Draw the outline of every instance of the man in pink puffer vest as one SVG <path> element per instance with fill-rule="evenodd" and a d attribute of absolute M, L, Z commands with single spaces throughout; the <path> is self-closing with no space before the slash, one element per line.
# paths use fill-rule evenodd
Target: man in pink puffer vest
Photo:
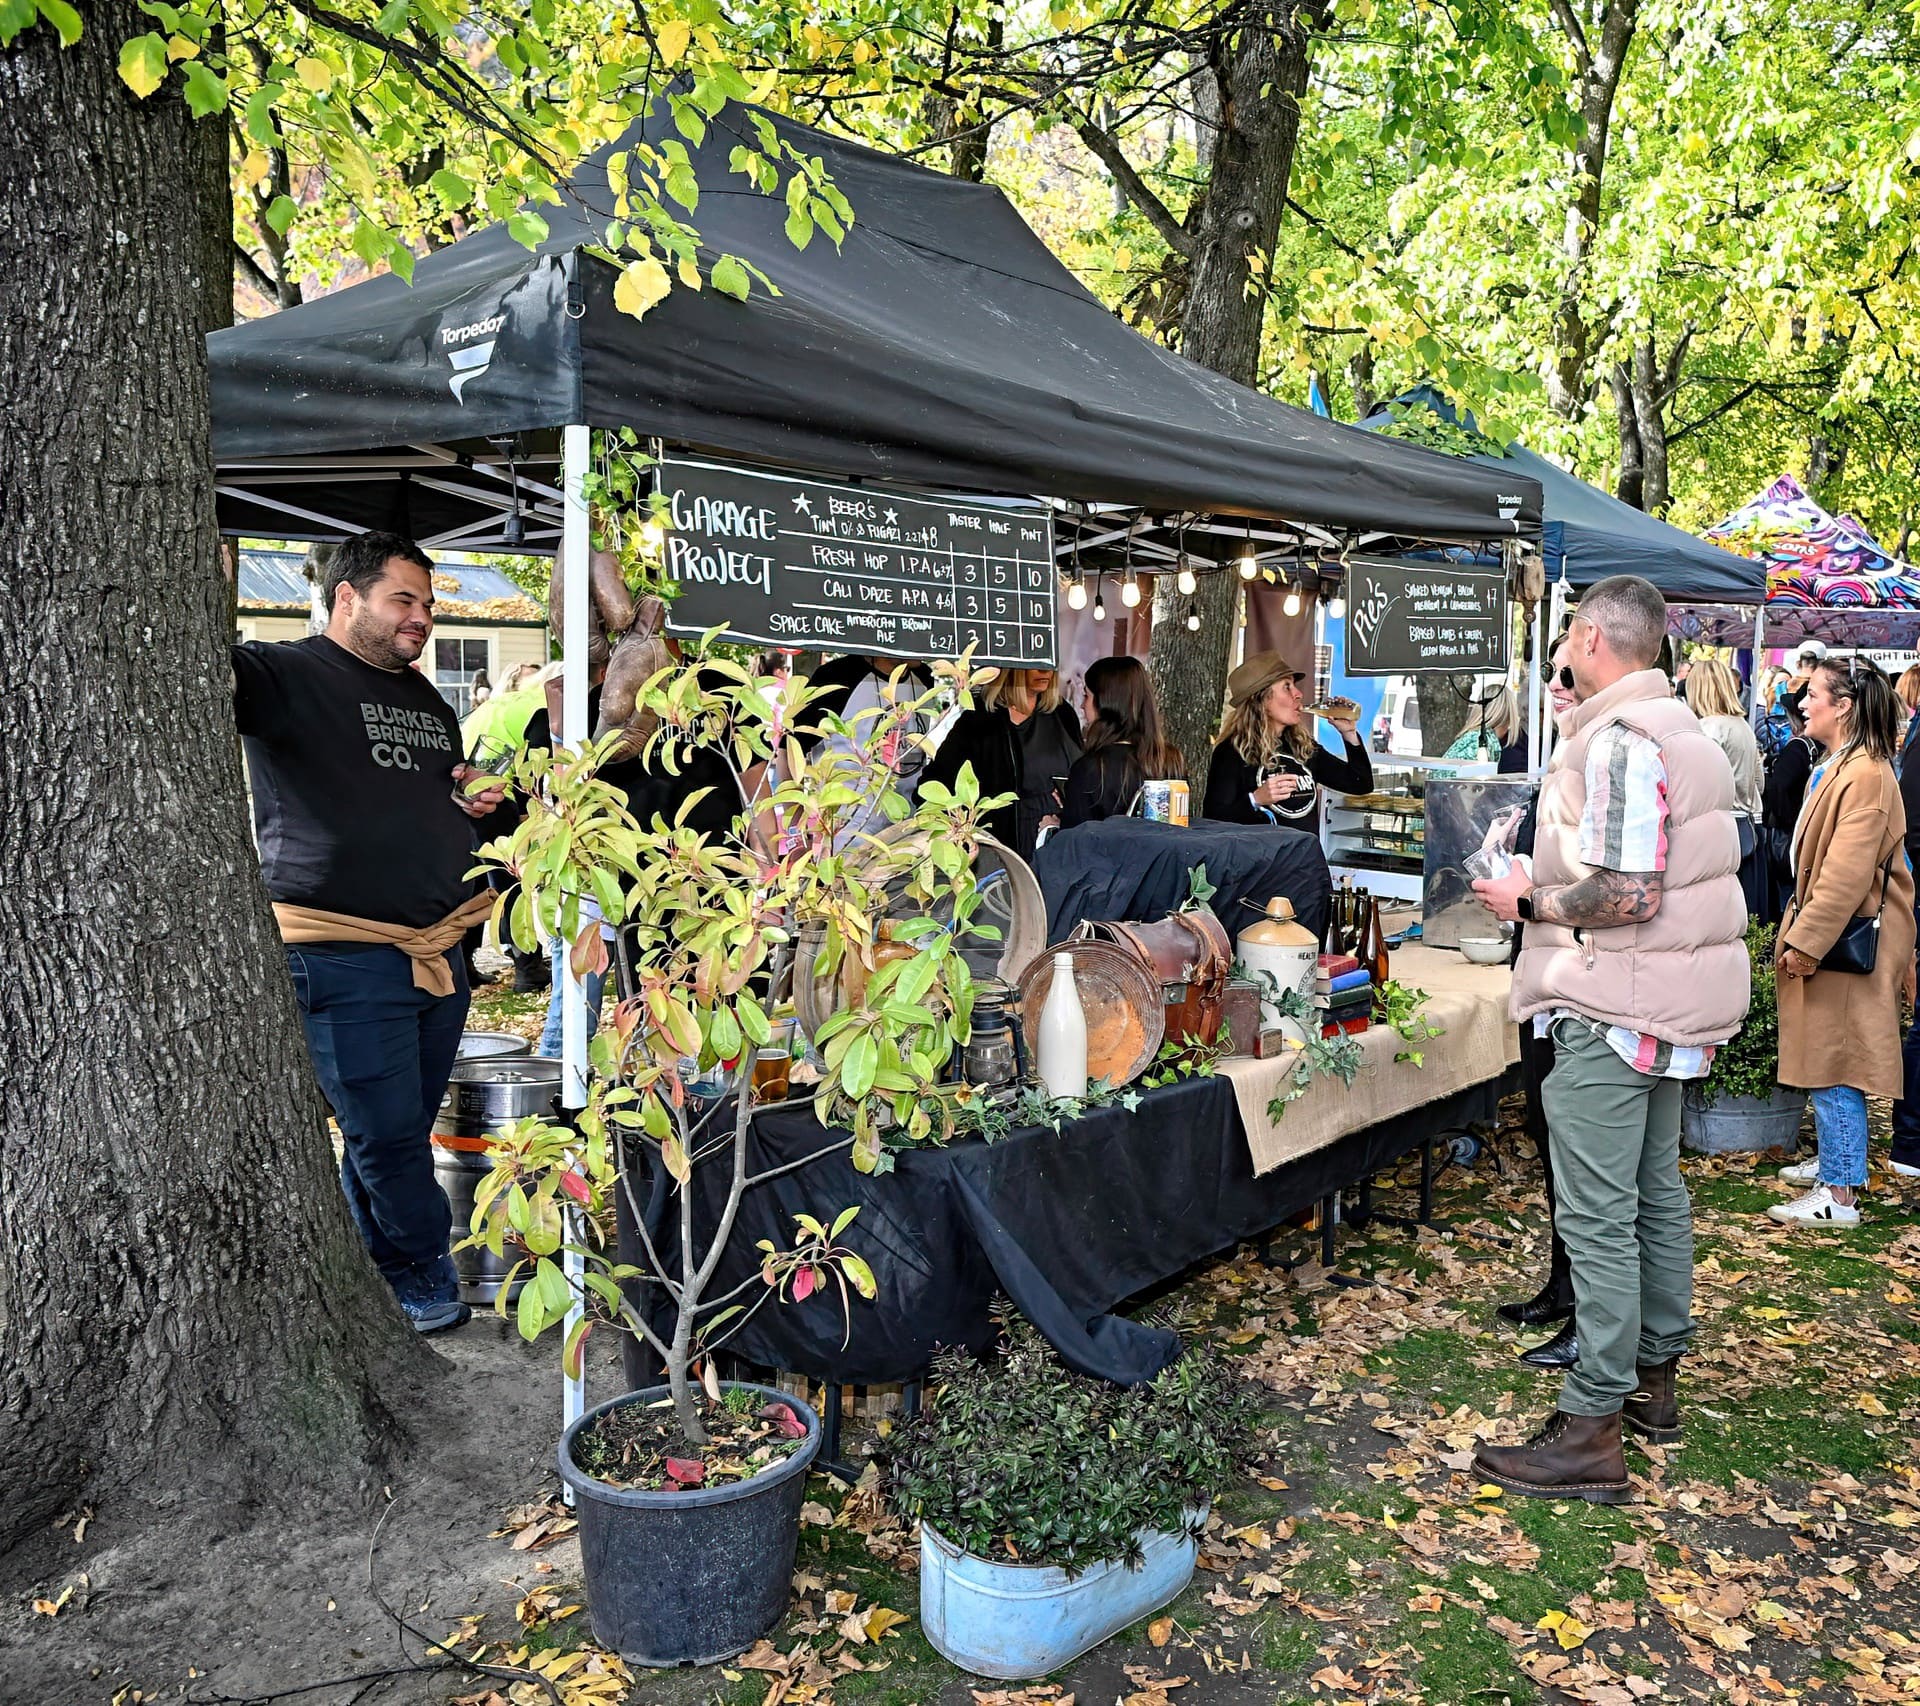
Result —
<path fill-rule="evenodd" d="M 1678 1166 L 1682 1082 L 1701 1077 L 1746 1014 L 1750 988 L 1733 780 L 1728 761 L 1655 666 L 1667 618 L 1662 594 L 1639 577 L 1613 577 L 1588 590 L 1554 659 L 1577 702 L 1558 722 L 1563 739 L 1541 788 L 1534 871 L 1473 885 L 1498 918 L 1528 922 L 1511 996 L 1514 1019 L 1549 1030 L 1557 1053 L 1541 1095 L 1550 1128 L 1558 1227 L 1569 1251 L 1579 1326 L 1579 1362 L 1568 1372 L 1558 1408 L 1538 1436 L 1521 1446 L 1480 1445 L 1474 1472 L 1519 1494 L 1614 1503 L 1628 1496 L 1621 1426 L 1663 1443 L 1680 1438 L 1674 1367 L 1691 1334 L 1692 1254 L 1691 1206 Z"/>

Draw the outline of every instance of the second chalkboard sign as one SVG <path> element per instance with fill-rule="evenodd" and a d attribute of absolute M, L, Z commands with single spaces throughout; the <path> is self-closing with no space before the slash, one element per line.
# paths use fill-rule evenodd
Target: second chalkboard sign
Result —
<path fill-rule="evenodd" d="M 666 567 L 680 594 L 669 604 L 668 629 L 687 635 L 721 627 L 729 639 L 787 649 L 912 658 L 956 658 L 971 645 L 975 663 L 1050 668 L 1057 662 L 1053 536 L 1050 511 L 1032 502 L 927 495 L 923 497 L 670 456 L 660 466 L 660 488 L 667 500 Z"/>
<path fill-rule="evenodd" d="M 1346 673 L 1358 676 L 1413 674 L 1425 671 L 1448 673 L 1493 673 L 1507 667 L 1510 626 L 1507 577 L 1500 568 L 1442 562 L 1355 559 L 1347 568 Z"/>

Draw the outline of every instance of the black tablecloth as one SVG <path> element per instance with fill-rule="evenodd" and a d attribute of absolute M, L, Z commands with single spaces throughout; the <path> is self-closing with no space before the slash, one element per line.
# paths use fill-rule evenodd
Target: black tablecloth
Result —
<path fill-rule="evenodd" d="M 1061 942 L 1081 921 L 1158 920 L 1187 901 L 1190 871 L 1203 864 L 1216 893 L 1209 904 L 1234 939 L 1254 916 L 1242 902 L 1261 912 L 1274 895 L 1287 895 L 1303 925 L 1317 936 L 1323 933 L 1331 884 L 1325 857 L 1317 837 L 1304 831 L 1270 826 L 1237 826 L 1208 821 L 1186 827 L 1129 818 L 1114 818 L 1058 832 L 1035 854 L 1034 867 L 1048 905 L 1048 943 Z"/>
<path fill-rule="evenodd" d="M 1156 1374 L 1172 1353 L 1171 1337 L 1108 1313 L 1125 1300 L 1393 1162 L 1430 1134 L 1494 1116 L 1499 1086 L 1489 1082 L 1356 1134 L 1256 1179 L 1230 1084 L 1222 1078 L 1199 1078 L 1145 1093 L 1140 1109 L 1097 1108 L 1062 1129 L 1028 1128 L 995 1145 L 977 1139 L 903 1153 L 890 1175 L 861 1175 L 840 1151 L 749 1190 L 713 1292 L 721 1294 L 756 1271 L 761 1237 L 789 1248 L 798 1211 L 828 1221 L 845 1206 L 861 1206 L 841 1242 L 869 1261 L 878 1284 L 877 1301 L 853 1300 L 849 1332 L 834 1287 L 800 1304 L 766 1303 L 727 1346 L 753 1363 L 849 1383 L 895 1382 L 921 1373 L 939 1346 L 987 1347 L 993 1337 L 989 1309 L 995 1293 L 1005 1292 L 1073 1368 L 1127 1384 Z M 821 1128 L 810 1109 L 775 1109 L 757 1116 L 749 1167 L 755 1173 L 835 1145 L 846 1134 Z M 727 1182 L 721 1166 L 700 1167 L 695 1184 L 700 1223 L 710 1226 Z"/>

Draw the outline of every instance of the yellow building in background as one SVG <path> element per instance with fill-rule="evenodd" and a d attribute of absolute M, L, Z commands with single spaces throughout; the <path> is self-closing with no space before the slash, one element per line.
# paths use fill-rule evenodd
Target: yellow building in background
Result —
<path fill-rule="evenodd" d="M 516 664 L 543 666 L 550 656 L 544 611 L 502 571 L 481 562 L 438 558 L 434 579 L 436 601 L 435 624 L 429 650 L 418 663 L 463 720 L 473 710 L 476 678 L 496 690 Z M 239 550 L 236 621 L 237 639 L 275 642 L 302 639 L 315 630 L 311 614 L 312 590 L 303 573 L 304 551 L 243 547 Z"/>

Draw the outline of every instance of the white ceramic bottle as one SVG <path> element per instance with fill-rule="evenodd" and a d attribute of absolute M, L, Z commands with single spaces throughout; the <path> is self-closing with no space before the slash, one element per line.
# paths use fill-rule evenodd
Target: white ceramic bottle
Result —
<path fill-rule="evenodd" d="M 1074 978 L 1074 960 L 1070 952 L 1054 954 L 1052 983 L 1040 1017 L 1037 1047 L 1038 1072 L 1046 1091 L 1054 1098 L 1084 1098 L 1088 1087 L 1088 1048 L 1086 1018 Z"/>

